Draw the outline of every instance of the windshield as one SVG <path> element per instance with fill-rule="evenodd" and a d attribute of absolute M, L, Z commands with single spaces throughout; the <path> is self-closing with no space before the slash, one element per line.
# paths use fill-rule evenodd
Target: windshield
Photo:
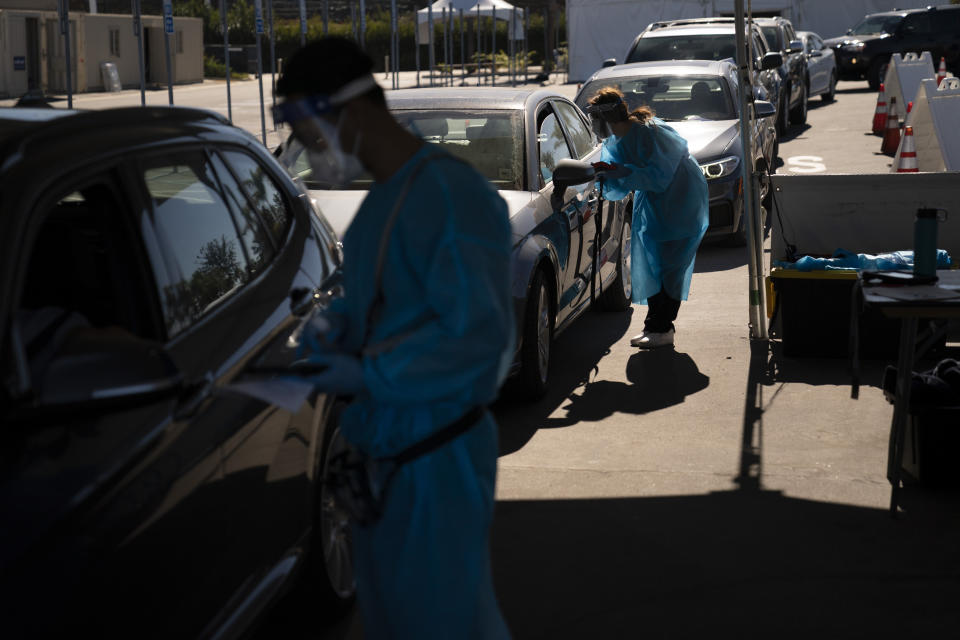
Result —
<path fill-rule="evenodd" d="M 601 88 L 611 86 L 623 92 L 630 110 L 645 106 L 652 107 L 657 116 L 666 121 L 699 120 L 728 120 L 737 118 L 732 99 L 726 83 L 722 78 L 714 76 L 660 76 L 616 78 L 594 81 L 585 85 L 576 101 L 583 109 L 590 98 Z"/>
<path fill-rule="evenodd" d="M 786 49 L 780 39 L 781 32 L 779 27 L 775 26 L 768 26 L 766 27 L 760 27 L 761 31 L 771 51 L 776 51 Z"/>
<path fill-rule="evenodd" d="M 626 60 L 627 63 L 669 60 L 720 60 L 736 57 L 735 34 L 729 34 L 714 34 L 649 37 L 640 38 Z"/>
<path fill-rule="evenodd" d="M 440 146 L 453 155 L 469 162 L 497 188 L 507 190 L 523 190 L 523 128 L 520 110 L 459 110 L 393 110 L 394 117 L 414 134 L 429 142 Z M 312 180 L 312 173 L 307 156 L 298 142 L 292 141 L 280 160 L 309 189 L 327 189 L 368 190 L 373 182 L 372 177 L 365 174 L 344 187 L 335 187 L 329 184 Z"/>
<path fill-rule="evenodd" d="M 895 15 L 891 16 L 868 16 L 853 28 L 848 34 L 852 35 L 893 34 L 903 17 Z"/>

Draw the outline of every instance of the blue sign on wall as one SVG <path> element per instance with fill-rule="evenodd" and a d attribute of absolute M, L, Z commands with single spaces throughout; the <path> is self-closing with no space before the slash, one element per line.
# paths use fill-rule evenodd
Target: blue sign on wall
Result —
<path fill-rule="evenodd" d="M 13 56 L 14 71 L 21 71 L 26 70 L 26 63 L 25 56 Z"/>

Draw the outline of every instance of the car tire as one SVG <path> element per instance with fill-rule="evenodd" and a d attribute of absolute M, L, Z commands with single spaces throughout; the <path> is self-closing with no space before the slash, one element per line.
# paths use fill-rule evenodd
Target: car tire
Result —
<path fill-rule="evenodd" d="M 790 111 L 790 123 L 797 126 L 804 125 L 807 119 L 808 103 L 808 91 L 806 83 L 802 83 L 802 88 L 800 101 L 797 106 Z"/>
<path fill-rule="evenodd" d="M 307 568 L 307 579 L 317 601 L 323 604 L 330 615 L 335 617 L 346 613 L 355 602 L 356 588 L 352 556 L 352 545 L 348 515 L 336 505 L 327 481 L 331 458 L 345 449 L 346 443 L 341 434 L 339 420 L 346 403 L 338 402 L 330 412 L 326 426 L 318 466 L 318 476 L 319 480 L 311 540 L 311 553 Z"/>
<path fill-rule="evenodd" d="M 887 67 L 889 61 L 877 59 L 873 61 L 870 66 L 867 73 L 867 77 L 869 88 L 875 91 L 879 90 L 879 86 L 883 82 Z"/>
<path fill-rule="evenodd" d="M 598 307 L 605 311 L 622 311 L 630 308 L 632 301 L 632 273 L 631 268 L 632 227 L 630 217 L 632 213 L 632 206 L 627 206 L 627 217 L 623 222 L 618 253 L 616 276 L 613 282 L 601 295 L 598 301 Z"/>
<path fill-rule="evenodd" d="M 828 86 L 828 89 L 826 93 L 822 94 L 821 99 L 824 102 L 831 102 L 835 100 L 836 93 L 837 75 L 835 71 L 832 71 Z"/>
<path fill-rule="evenodd" d="M 532 400 L 540 399 L 547 391 L 553 332 L 552 291 L 543 269 L 539 268 L 535 272 L 526 303 L 522 332 L 522 343 L 520 353 L 520 368 L 517 381 L 522 394 Z"/>

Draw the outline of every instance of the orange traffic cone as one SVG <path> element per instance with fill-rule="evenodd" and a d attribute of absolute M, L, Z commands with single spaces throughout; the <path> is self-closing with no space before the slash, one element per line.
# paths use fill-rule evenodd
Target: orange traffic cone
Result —
<path fill-rule="evenodd" d="M 881 153 L 889 155 L 894 155 L 899 145 L 900 137 L 899 120 L 896 110 L 896 102 L 895 98 L 891 98 L 887 118 L 887 125 L 881 148 Z"/>
<path fill-rule="evenodd" d="M 885 95 L 884 84 L 881 82 L 872 126 L 872 130 L 875 135 L 883 135 L 886 127 L 887 109 L 887 104 L 885 100 Z"/>
<path fill-rule="evenodd" d="M 898 167 L 896 171 L 899 173 L 906 173 L 919 172 L 916 148 L 914 140 L 913 126 L 906 126 L 904 132 L 902 146 L 900 150 Z"/>
<path fill-rule="evenodd" d="M 936 77 L 936 83 L 938 87 L 942 81 L 946 76 L 946 71 L 945 58 L 941 56 L 941 59 Z"/>
<path fill-rule="evenodd" d="M 910 116 L 912 109 L 913 105 L 913 101 L 909 101 L 907 106 L 905 118 L 903 123 L 901 123 L 901 134 L 904 127 L 913 122 Z"/>

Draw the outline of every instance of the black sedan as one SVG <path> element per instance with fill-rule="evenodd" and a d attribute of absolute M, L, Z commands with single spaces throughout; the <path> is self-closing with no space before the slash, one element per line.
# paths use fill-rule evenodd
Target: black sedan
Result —
<path fill-rule="evenodd" d="M 13 109 L 0 111 L 0 341 L 3 375 L 0 390 L 0 613 L 4 638 L 94 637 L 177 638 L 238 636 L 296 575 L 305 575 L 319 596 L 344 606 L 355 590 L 343 520 L 322 491 L 326 455 L 336 444 L 336 402 L 303 388 L 298 399 L 282 398 L 271 375 L 294 361 L 299 330 L 305 318 L 336 294 L 340 259 L 336 236 L 265 148 L 216 114 L 192 109 L 150 108 L 91 112 Z"/>
<path fill-rule="evenodd" d="M 611 85 L 623 92 L 630 109 L 648 106 L 687 140 L 690 152 L 697 160 L 707 180 L 710 200 L 710 225 L 707 232 L 708 237 L 723 237 L 736 244 L 744 244 L 746 240 L 743 195 L 743 177 L 748 174 L 741 165 L 742 150 L 737 93 L 738 89 L 736 67 L 729 61 L 686 60 L 627 64 L 604 68 L 594 74 L 580 89 L 575 101 L 582 109 L 599 89 Z M 778 148 L 777 135 L 773 118 L 775 111 L 771 103 L 757 100 L 752 103 L 758 117 L 751 117 L 754 144 L 751 152 L 755 166 L 773 168 Z M 766 200 L 769 185 L 765 178 L 760 184 L 760 198 Z"/>

